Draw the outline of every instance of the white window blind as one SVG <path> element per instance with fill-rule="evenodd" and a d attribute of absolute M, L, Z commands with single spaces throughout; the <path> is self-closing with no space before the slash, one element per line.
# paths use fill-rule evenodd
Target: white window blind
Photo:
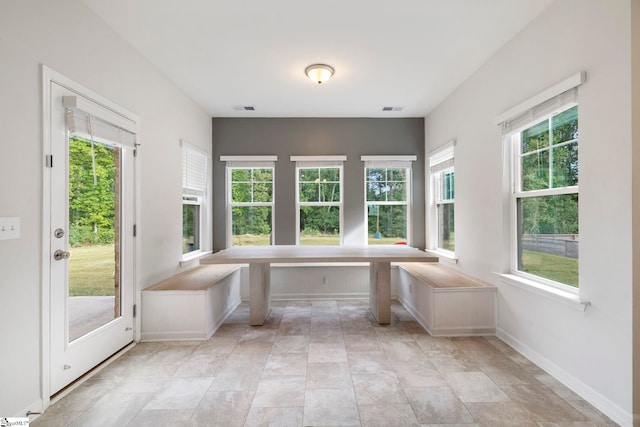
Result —
<path fill-rule="evenodd" d="M 413 155 L 400 155 L 396 156 L 392 155 L 373 155 L 367 156 L 363 155 L 360 160 L 365 162 L 365 168 L 384 168 L 407 169 L 412 167 L 412 162 L 417 160 L 417 156 Z"/>
<path fill-rule="evenodd" d="M 454 153 L 455 141 L 451 141 L 438 149 L 430 153 L 429 160 L 429 169 L 430 173 L 437 173 L 450 168 L 454 167 Z"/>
<path fill-rule="evenodd" d="M 347 160 L 347 156 L 343 155 L 331 155 L 327 156 L 291 156 L 290 160 L 296 162 L 296 167 L 301 168 L 332 167 L 342 167 L 344 162 Z"/>
<path fill-rule="evenodd" d="M 65 117 L 67 130 L 71 133 L 84 136 L 88 139 L 109 143 L 117 143 L 124 146 L 134 147 L 136 144 L 136 124 L 114 112 L 76 96 L 63 96 L 63 105 L 65 108 Z"/>
<path fill-rule="evenodd" d="M 573 88 L 541 103 L 512 118 L 501 123 L 503 135 L 509 134 L 525 126 L 535 122 L 547 116 L 555 110 L 570 103 L 576 103 L 578 100 L 578 88 Z"/>
<path fill-rule="evenodd" d="M 182 155 L 183 177 L 183 190 L 184 194 L 188 194 L 202 196 L 206 195 L 207 183 L 207 166 L 208 160 L 207 155 L 199 149 L 182 140 Z"/>
<path fill-rule="evenodd" d="M 274 168 L 277 160 L 277 156 L 220 156 L 220 160 L 226 162 L 226 168 Z"/>
<path fill-rule="evenodd" d="M 570 103 L 577 103 L 578 99 L 578 87 L 586 81 L 586 73 L 582 71 L 571 76 L 518 105 L 501 114 L 494 119 L 494 123 L 502 127 L 502 132 L 503 136 L 511 133 L 537 120 L 554 112 L 555 109 L 565 106 Z"/>

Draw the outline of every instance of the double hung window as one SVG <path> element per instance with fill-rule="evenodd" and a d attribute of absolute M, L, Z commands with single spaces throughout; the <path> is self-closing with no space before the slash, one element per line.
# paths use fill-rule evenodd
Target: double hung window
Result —
<path fill-rule="evenodd" d="M 429 158 L 429 171 L 431 178 L 432 198 L 431 219 L 431 238 L 430 247 L 438 251 L 444 251 L 453 254 L 455 251 L 455 189 L 454 142 L 450 142 L 441 148 L 435 151 Z"/>
<path fill-rule="evenodd" d="M 292 156 L 291 160 L 296 162 L 296 205 L 297 223 L 296 242 L 300 245 L 342 245 L 343 216 L 343 198 L 342 194 L 343 180 L 343 163 L 347 156 Z"/>
<path fill-rule="evenodd" d="M 274 198 L 274 169 L 276 157 L 271 156 L 241 157 L 222 157 L 227 160 L 227 231 L 229 246 L 264 246 L 273 244 Z"/>
<path fill-rule="evenodd" d="M 511 273 L 535 284 L 553 287 L 576 294 L 579 283 L 579 122 L 578 87 L 586 81 L 586 74 L 580 71 L 496 117 L 495 124 L 501 126 L 504 139 L 505 159 L 510 159 L 510 165 L 504 165 L 510 169 L 511 247 Z"/>
<path fill-rule="evenodd" d="M 204 220 L 205 216 L 207 192 L 208 160 L 207 154 L 203 151 L 191 145 L 181 140 L 182 150 L 183 186 L 182 209 L 182 255 L 196 254 L 202 250 L 202 239 L 206 221 Z"/>
<path fill-rule="evenodd" d="M 378 244 L 407 244 L 409 239 L 411 224 L 410 218 L 411 206 L 411 162 L 415 160 L 417 156 L 362 156 L 361 160 L 365 161 L 365 213 L 367 228 L 367 244 L 371 245 Z"/>

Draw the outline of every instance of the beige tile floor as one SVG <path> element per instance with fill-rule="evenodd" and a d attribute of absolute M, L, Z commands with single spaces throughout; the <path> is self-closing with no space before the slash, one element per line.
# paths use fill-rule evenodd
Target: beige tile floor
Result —
<path fill-rule="evenodd" d="M 497 338 L 436 338 L 429 336 L 400 304 L 393 303 L 391 325 L 380 326 L 370 317 L 367 301 L 296 301 L 275 303 L 267 323 L 261 327 L 249 327 L 248 304 L 242 304 L 207 342 L 140 343 L 55 404 L 31 425 L 36 426 L 337 426 L 529 426 L 541 427 L 616 426 L 608 418 Z"/>

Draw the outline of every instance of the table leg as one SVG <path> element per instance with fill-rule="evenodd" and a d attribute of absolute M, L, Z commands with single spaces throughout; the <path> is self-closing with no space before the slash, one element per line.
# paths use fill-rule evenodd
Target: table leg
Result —
<path fill-rule="evenodd" d="M 250 295 L 250 322 L 252 326 L 259 326 L 263 325 L 270 311 L 270 263 L 250 263 L 249 267 Z"/>
<path fill-rule="evenodd" d="M 391 319 L 390 283 L 391 281 L 391 269 L 390 262 L 370 262 L 370 308 L 379 324 L 389 324 Z"/>

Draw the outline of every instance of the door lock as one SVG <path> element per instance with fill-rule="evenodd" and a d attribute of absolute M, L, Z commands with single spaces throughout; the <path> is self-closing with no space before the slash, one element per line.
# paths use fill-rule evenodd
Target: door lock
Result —
<path fill-rule="evenodd" d="M 55 260 L 60 261 L 58 260 L 69 259 L 71 255 L 71 253 L 70 252 L 61 250 L 56 250 L 53 255 Z"/>
<path fill-rule="evenodd" d="M 59 239 L 63 237 L 65 233 L 63 229 L 59 228 L 57 228 L 54 232 L 54 236 Z"/>

